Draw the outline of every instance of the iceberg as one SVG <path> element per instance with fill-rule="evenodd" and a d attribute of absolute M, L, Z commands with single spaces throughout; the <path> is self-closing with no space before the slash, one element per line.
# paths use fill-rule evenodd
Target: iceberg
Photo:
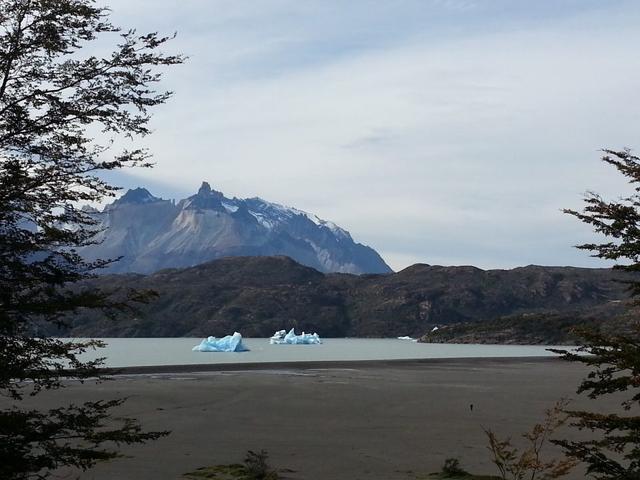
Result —
<path fill-rule="evenodd" d="M 285 343 L 284 340 L 285 335 L 286 337 L 286 330 L 279 330 L 274 333 L 270 339 L 270 344 L 280 344 Z"/>
<path fill-rule="evenodd" d="M 219 338 L 211 336 L 202 340 L 200 344 L 193 347 L 192 351 L 207 352 L 239 352 L 248 351 L 249 349 L 245 347 L 242 341 L 242 335 L 235 331 L 234 334 Z"/>
<path fill-rule="evenodd" d="M 284 330 L 277 331 L 270 339 L 270 344 L 321 344 L 322 342 L 318 334 L 316 333 L 311 334 L 307 334 L 303 331 L 301 335 L 296 335 L 293 327 L 288 333 Z"/>
<path fill-rule="evenodd" d="M 412 337 L 408 336 L 400 336 L 396 338 L 399 340 L 405 341 L 418 342 L 418 340 Z"/>

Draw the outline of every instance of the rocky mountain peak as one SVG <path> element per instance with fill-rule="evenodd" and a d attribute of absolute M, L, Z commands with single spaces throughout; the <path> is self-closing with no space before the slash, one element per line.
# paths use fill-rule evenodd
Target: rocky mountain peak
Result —
<path fill-rule="evenodd" d="M 196 195 L 203 197 L 212 197 L 220 199 L 224 198 L 224 194 L 221 192 L 211 188 L 209 182 L 203 181 Z"/>
<path fill-rule="evenodd" d="M 222 192 L 212 189 L 209 183 L 205 181 L 203 181 L 197 193 L 188 198 L 184 208 L 188 209 L 224 211 L 225 210 L 221 202 L 224 197 Z"/>
<path fill-rule="evenodd" d="M 306 212 L 256 198 L 248 199 L 228 198 L 203 181 L 197 193 L 176 203 L 152 196 L 144 187 L 130 190 L 113 204 L 107 206 L 100 217 L 101 243 L 83 249 L 82 254 L 88 260 L 122 257 L 121 261 L 114 263 L 108 272 L 126 272 L 149 273 L 165 268 L 194 266 L 217 258 L 235 256 L 264 256 L 283 255 L 323 272 L 368 273 L 390 273 L 390 269 L 375 250 L 354 241 L 346 230 Z M 120 209 L 116 206 L 135 204 L 135 208 Z"/>
<path fill-rule="evenodd" d="M 205 181 L 203 181 L 197 193 L 199 195 L 206 195 L 210 194 L 212 190 L 209 183 Z"/>
<path fill-rule="evenodd" d="M 161 200 L 161 199 L 154 196 L 145 188 L 138 187 L 134 189 L 129 189 L 124 195 L 114 202 L 114 205 L 133 204 L 143 204 L 155 202 Z"/>

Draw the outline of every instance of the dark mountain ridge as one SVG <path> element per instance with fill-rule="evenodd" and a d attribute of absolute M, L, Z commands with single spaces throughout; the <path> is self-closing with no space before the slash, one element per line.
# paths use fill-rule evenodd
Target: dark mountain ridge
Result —
<path fill-rule="evenodd" d="M 628 297 L 627 286 L 617 281 L 631 278 L 626 273 L 609 269 L 528 266 L 509 270 L 483 270 L 470 266 L 453 267 L 414 265 L 394 274 L 369 275 L 325 274 L 299 264 L 287 257 L 230 257 L 183 269 L 165 269 L 150 275 L 129 274 L 104 276 L 91 281 L 103 289 L 123 292 L 131 288 L 156 290 L 158 297 L 142 309 L 142 316 L 114 322 L 95 312 L 82 312 L 71 320 L 71 326 L 64 334 L 79 336 L 122 336 L 143 337 L 224 335 L 239 330 L 244 336 L 269 336 L 276 330 L 294 327 L 299 330 L 314 331 L 325 337 L 383 337 L 405 335 L 420 336 L 436 327 L 486 322 L 509 316 L 562 314 L 579 322 L 595 315 L 604 320 L 618 316 Z"/>

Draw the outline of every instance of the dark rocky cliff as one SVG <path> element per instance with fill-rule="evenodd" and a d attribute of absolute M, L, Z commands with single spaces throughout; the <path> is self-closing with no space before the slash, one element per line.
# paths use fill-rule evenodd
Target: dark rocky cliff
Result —
<path fill-rule="evenodd" d="M 109 275 L 93 280 L 103 289 L 123 292 L 131 288 L 154 289 L 159 296 L 143 308 L 138 317 L 114 321 L 94 312 L 82 312 L 72 320 L 71 328 L 62 333 L 78 336 L 191 336 L 222 335 L 236 330 L 247 336 L 269 336 L 276 330 L 294 327 L 299 330 L 314 331 L 325 337 L 379 337 L 405 335 L 420 336 L 437 326 L 441 329 L 454 325 L 476 325 L 507 317 L 529 318 L 536 321 L 562 316 L 564 324 L 596 318 L 605 321 L 618 316 L 627 297 L 626 286 L 613 280 L 626 277 L 623 273 L 606 269 L 531 266 L 509 270 L 482 270 L 472 267 L 449 267 L 416 265 L 394 274 L 376 275 L 325 274 L 299 264 L 286 257 L 237 257 L 218 260 L 189 268 L 163 270 L 150 275 Z M 554 327 L 547 322 L 545 329 L 551 339 Z"/>

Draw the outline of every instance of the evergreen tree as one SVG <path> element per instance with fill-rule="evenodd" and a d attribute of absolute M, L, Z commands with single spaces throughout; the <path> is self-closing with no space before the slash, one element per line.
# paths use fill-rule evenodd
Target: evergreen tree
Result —
<path fill-rule="evenodd" d="M 66 315 L 79 308 L 103 308 L 112 312 L 124 307 L 127 302 L 115 302 L 81 282 L 113 260 L 86 262 L 75 252 L 77 248 L 91 243 L 97 227 L 91 216 L 78 207 L 81 203 L 99 201 L 117 190 L 99 177 L 101 171 L 149 165 L 149 154 L 145 149 L 113 150 L 117 138 L 133 140 L 148 134 L 149 109 L 166 101 L 172 92 L 156 91 L 160 67 L 183 62 L 183 57 L 163 54 L 158 50 L 170 39 L 153 33 L 141 35 L 134 30 L 122 31 L 108 21 L 109 10 L 95 5 L 92 0 L 0 0 L 0 392 L 12 406 L 0 410 L 0 479 L 44 478 L 55 468 L 66 465 L 87 469 L 98 461 L 115 457 L 114 443 L 136 443 L 156 438 L 165 432 L 144 432 L 135 420 L 113 421 L 109 412 L 123 400 L 103 400 L 42 411 L 23 408 L 22 397 L 63 386 L 62 376 L 81 379 L 96 375 L 101 361 L 83 362 L 77 356 L 85 350 L 101 346 L 99 342 L 67 342 L 55 339 L 35 339 L 31 334 L 37 322 L 63 323 Z M 107 56 L 86 55 L 87 47 L 97 40 L 114 40 L 115 46 Z"/>
<path fill-rule="evenodd" d="M 574 427 L 593 432 L 595 436 L 585 440 L 575 441 L 563 440 L 554 442 L 564 448 L 567 455 L 586 463 L 588 471 L 595 479 L 636 480 L 640 478 L 640 329 L 637 324 L 623 334 L 612 335 L 585 329 L 580 330 L 583 341 L 577 350 L 581 354 L 558 350 L 553 350 L 564 355 L 565 359 L 587 365 L 593 369 L 579 387 L 578 393 L 586 392 L 591 399 L 620 392 L 627 392 L 629 396 L 622 403 L 621 413 L 600 413 L 578 410 L 567 411 Z M 593 252 L 593 256 L 605 259 L 624 262 L 614 268 L 632 272 L 640 272 L 640 159 L 627 150 L 617 151 L 605 150 L 603 161 L 613 166 L 628 179 L 634 190 L 632 194 L 616 201 L 608 201 L 595 193 L 589 193 L 585 199 L 586 205 L 582 212 L 568 209 L 566 212 L 591 225 L 597 233 L 603 234 L 608 240 L 602 243 L 579 244 L 578 248 Z M 634 297 L 640 296 L 640 281 L 628 281 L 631 292 Z"/>

